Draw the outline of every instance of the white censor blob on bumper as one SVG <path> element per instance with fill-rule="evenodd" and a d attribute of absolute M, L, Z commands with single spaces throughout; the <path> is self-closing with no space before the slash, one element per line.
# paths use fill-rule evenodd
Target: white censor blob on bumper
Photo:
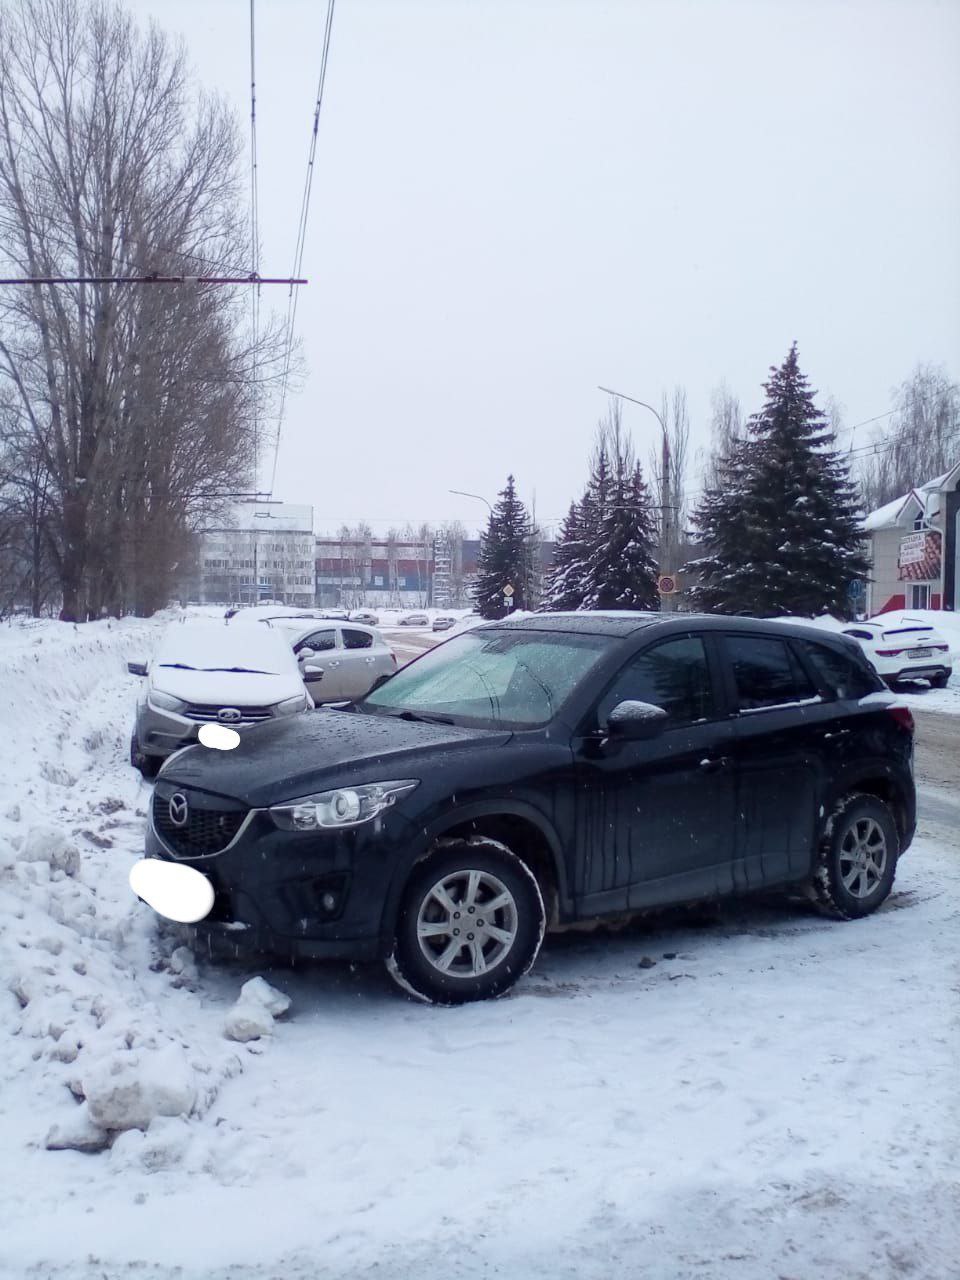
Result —
<path fill-rule="evenodd" d="M 237 731 L 226 726 L 214 723 L 203 723 L 198 732 L 198 738 L 201 744 L 211 749 L 226 751 L 234 749 L 240 743 L 240 736 Z"/>
<path fill-rule="evenodd" d="M 134 893 L 145 901 L 159 914 L 180 923 L 191 924 L 202 920 L 209 914 L 214 902 L 214 889 L 208 878 L 194 868 L 153 858 L 139 860 L 131 869 L 128 880 Z"/>

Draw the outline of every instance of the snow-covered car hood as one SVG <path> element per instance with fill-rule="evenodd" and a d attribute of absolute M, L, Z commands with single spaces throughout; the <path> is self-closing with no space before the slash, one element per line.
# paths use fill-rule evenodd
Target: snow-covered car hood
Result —
<path fill-rule="evenodd" d="M 268 673 L 204 671 L 184 670 L 179 668 L 153 667 L 150 672 L 149 690 L 156 689 L 191 703 L 238 707 L 267 706 L 304 693 L 304 686 L 297 672 L 276 674 Z"/>

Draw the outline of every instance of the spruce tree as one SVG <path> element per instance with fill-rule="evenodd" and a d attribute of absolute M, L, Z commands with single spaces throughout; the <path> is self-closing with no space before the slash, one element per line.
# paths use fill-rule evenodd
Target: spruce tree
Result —
<path fill-rule="evenodd" d="M 513 589 L 512 608 L 518 610 L 527 608 L 526 585 L 528 556 L 527 541 L 531 533 L 531 524 L 523 503 L 517 498 L 514 478 L 511 474 L 490 516 L 487 531 L 481 542 L 476 600 L 481 616 L 488 619 L 499 619 L 511 611 L 504 602 L 504 587 L 509 584 Z"/>
<path fill-rule="evenodd" d="M 698 608 L 762 616 L 814 616 L 826 611 L 842 616 L 849 608 L 848 585 L 870 571 L 862 549 L 861 515 L 847 464 L 835 447 L 835 438 L 799 367 L 795 343 L 779 369 L 771 368 L 764 408 L 748 421 L 744 439 L 734 442 L 718 463 L 718 485 L 708 490 L 693 518 L 704 554 L 686 567 L 698 580 L 690 595 Z"/>
<path fill-rule="evenodd" d="M 586 577 L 583 607 L 594 609 L 654 610 L 659 608 L 656 565 L 652 555 L 653 521 L 649 494 L 639 462 L 633 463 L 632 450 L 616 448 L 613 454 L 607 502 L 598 522 Z"/>
<path fill-rule="evenodd" d="M 545 597 L 542 609 L 552 611 L 567 611 L 579 609 L 583 605 L 586 570 L 589 557 L 589 548 L 585 539 L 584 516 L 581 503 L 572 502 L 560 530 L 555 546 L 553 563 L 548 575 Z"/>

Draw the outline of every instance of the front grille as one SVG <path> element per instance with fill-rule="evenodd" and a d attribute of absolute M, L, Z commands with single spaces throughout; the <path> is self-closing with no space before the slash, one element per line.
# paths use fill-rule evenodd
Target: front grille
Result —
<path fill-rule="evenodd" d="M 220 705 L 200 704 L 188 704 L 183 714 L 190 719 L 206 722 L 219 722 L 219 712 L 223 709 Z M 238 707 L 241 719 L 228 722 L 232 724 L 245 724 L 258 723 L 274 717 L 270 706 L 258 706 L 256 707 Z"/>
<path fill-rule="evenodd" d="M 153 800 L 153 821 L 157 832 L 174 852 L 187 858 L 220 853 L 235 837 L 246 816 L 246 812 L 196 808 L 190 805 L 186 824 L 178 827 L 171 819 L 169 808 L 169 798 L 155 793 Z"/>

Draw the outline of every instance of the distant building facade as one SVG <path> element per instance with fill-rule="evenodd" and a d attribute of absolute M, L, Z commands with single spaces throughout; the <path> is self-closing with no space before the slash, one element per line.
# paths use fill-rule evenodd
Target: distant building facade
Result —
<path fill-rule="evenodd" d="M 869 542 L 872 571 L 867 590 L 867 612 L 872 615 L 898 609 L 957 609 L 960 605 L 960 558 L 957 551 L 960 538 L 960 465 L 959 461 L 950 471 L 896 499 L 870 514 L 863 523 Z"/>
<path fill-rule="evenodd" d="M 188 589 L 189 598 L 199 603 L 252 605 L 269 601 L 298 606 L 312 606 L 315 602 L 313 511 L 311 506 L 272 502 L 234 504 L 223 518 L 213 523 L 200 535 L 195 577 Z"/>
<path fill-rule="evenodd" d="M 433 604 L 434 545 L 430 542 L 415 542 L 373 538 L 368 540 L 322 536 L 315 539 L 316 601 L 318 605 L 346 608 L 371 607 L 423 608 Z"/>

